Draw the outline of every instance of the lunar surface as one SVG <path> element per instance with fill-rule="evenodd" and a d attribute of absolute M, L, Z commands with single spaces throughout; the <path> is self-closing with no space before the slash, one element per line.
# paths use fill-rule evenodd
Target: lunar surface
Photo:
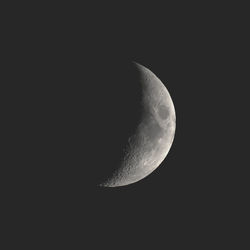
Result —
<path fill-rule="evenodd" d="M 169 93 L 161 81 L 148 69 L 138 63 L 134 63 L 134 66 L 138 73 L 137 85 L 141 87 L 140 106 L 141 115 L 131 135 L 127 138 L 127 142 L 124 146 L 122 156 L 119 163 L 113 170 L 99 186 L 106 187 L 115 187 L 128 185 L 137 182 L 150 174 L 157 168 L 168 154 L 174 138 L 176 123 L 175 109 Z"/>
<path fill-rule="evenodd" d="M 32 84 L 28 87 L 32 92 L 32 99 L 27 102 L 28 109 L 27 116 L 30 120 L 26 123 L 31 133 L 29 144 L 32 149 L 29 153 L 30 171 L 34 173 L 34 182 L 40 183 L 41 188 L 67 190 L 72 194 L 80 190 L 86 190 L 92 187 L 117 187 L 132 184 L 144 178 L 157 168 L 167 155 L 173 141 L 175 130 L 175 109 L 169 93 L 161 81 L 148 69 L 139 64 L 117 58 L 98 57 L 83 59 L 82 64 L 72 59 L 51 61 L 47 68 L 42 65 L 37 68 L 42 70 L 35 73 Z"/>

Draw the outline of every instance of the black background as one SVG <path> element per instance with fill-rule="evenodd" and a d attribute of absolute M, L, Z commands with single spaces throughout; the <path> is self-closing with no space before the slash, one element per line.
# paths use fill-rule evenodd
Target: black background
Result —
<path fill-rule="evenodd" d="M 145 10 L 140 6 L 99 6 L 92 9 L 63 6 L 45 7 L 46 15 L 40 13 L 41 9 L 33 6 L 29 15 L 21 15 L 22 22 L 9 20 L 13 28 L 14 39 L 10 39 L 11 50 L 10 57 L 18 65 L 26 65 L 20 71 L 26 94 L 32 99 L 23 105 L 33 112 L 37 113 L 37 107 L 29 103 L 37 103 L 37 97 L 50 96 L 50 101 L 46 110 L 50 109 L 49 105 L 53 100 L 53 92 L 58 90 L 57 77 L 66 82 L 73 71 L 79 73 L 83 67 L 88 80 L 95 72 L 87 73 L 85 68 L 98 62 L 132 60 L 144 65 L 157 75 L 165 85 L 170 93 L 176 109 L 176 132 L 174 142 L 168 155 L 162 164 L 150 175 L 137 183 L 128 186 L 116 188 L 93 188 L 88 186 L 88 176 L 77 172 L 76 183 L 72 173 L 67 180 L 67 171 L 63 170 L 55 180 L 60 168 L 54 169 L 52 174 L 49 165 L 41 172 L 32 167 L 42 155 L 34 153 L 29 161 L 22 160 L 16 177 L 25 176 L 26 191 L 17 192 L 18 207 L 31 214 L 33 218 L 28 226 L 42 228 L 43 234 L 62 242 L 71 237 L 69 246 L 76 245 L 107 248 L 112 247 L 140 248 L 145 247 L 158 249 L 158 245 L 172 249 L 190 246 L 199 249 L 209 245 L 214 246 L 218 241 L 221 246 L 232 240 L 228 238 L 232 232 L 236 221 L 235 208 L 241 195 L 234 190 L 239 176 L 235 172 L 235 161 L 230 153 L 234 134 L 230 133 L 232 118 L 235 108 L 229 104 L 233 90 L 234 73 L 229 70 L 231 60 L 234 56 L 229 32 L 234 26 L 234 19 L 226 17 L 226 13 L 232 13 L 224 6 L 206 6 L 185 4 L 178 6 L 146 6 Z M 85 107 L 96 102 L 92 95 L 84 92 L 84 83 L 82 89 L 78 88 L 78 95 L 84 93 L 85 121 L 89 124 L 88 130 L 92 125 L 88 117 L 92 113 Z M 46 83 L 43 91 L 30 85 L 39 80 Z M 92 130 L 84 131 L 92 149 L 98 142 L 91 142 Z M 61 68 L 70 69 L 71 73 L 62 73 Z M 98 148 L 95 157 L 101 152 L 105 148 Z M 87 165 L 93 163 L 88 156 Z M 32 126 L 27 127 L 25 122 L 24 129 L 29 130 Z M 33 238 L 38 242 L 39 235 Z M 51 82 L 54 87 L 51 93 Z M 28 111 L 26 119 L 30 118 Z M 83 181 L 79 183 L 82 175 Z"/>

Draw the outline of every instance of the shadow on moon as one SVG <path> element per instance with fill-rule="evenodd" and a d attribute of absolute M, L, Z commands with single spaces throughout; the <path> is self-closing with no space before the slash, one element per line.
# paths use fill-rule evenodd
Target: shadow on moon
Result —
<path fill-rule="evenodd" d="M 119 163 L 124 153 L 123 151 L 129 137 L 133 134 L 142 114 L 141 109 L 141 99 L 142 91 L 138 81 L 138 72 L 131 63 L 99 61 L 89 61 L 87 68 L 66 64 L 58 64 L 53 71 L 44 70 L 43 77 L 47 81 L 42 81 L 37 88 L 33 97 L 33 107 L 35 115 L 32 129 L 34 146 L 32 154 L 32 161 L 36 168 L 36 180 L 42 182 L 41 186 L 58 186 L 66 188 L 88 187 L 99 183 L 112 173 Z"/>

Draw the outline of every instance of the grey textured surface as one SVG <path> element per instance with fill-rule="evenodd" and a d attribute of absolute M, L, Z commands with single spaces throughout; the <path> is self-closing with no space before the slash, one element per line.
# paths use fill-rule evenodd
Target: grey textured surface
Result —
<path fill-rule="evenodd" d="M 126 146 L 124 149 L 124 156 L 120 164 L 110 177 L 104 182 L 100 186 L 110 187 L 123 186 L 139 181 L 154 171 L 161 163 L 167 155 L 171 147 L 174 138 L 176 123 L 175 109 L 171 98 L 166 88 L 163 84 L 150 70 L 135 62 L 137 68 L 140 73 L 140 83 L 143 89 L 142 101 L 141 102 L 143 115 L 141 120 L 138 125 L 134 134 L 129 138 Z"/>

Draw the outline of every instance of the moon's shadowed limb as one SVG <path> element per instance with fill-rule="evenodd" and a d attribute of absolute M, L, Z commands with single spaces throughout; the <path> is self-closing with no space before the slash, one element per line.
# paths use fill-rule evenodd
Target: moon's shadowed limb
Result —
<path fill-rule="evenodd" d="M 120 165 L 124 154 L 124 150 L 129 138 L 134 134 L 138 124 L 141 119 L 142 113 L 141 101 L 142 99 L 142 88 L 139 83 L 138 85 L 139 73 L 132 63 L 119 63 L 113 62 L 105 65 L 101 70 L 100 79 L 99 75 L 95 81 L 96 91 L 98 91 L 97 97 L 99 105 L 93 107 L 99 117 L 99 121 L 95 121 L 96 131 L 97 135 L 95 136 L 100 146 L 98 151 L 96 153 L 97 157 L 93 160 L 92 165 L 93 172 L 91 170 L 91 175 L 93 174 L 93 178 L 96 179 L 96 183 L 102 183 L 106 181 Z"/>

